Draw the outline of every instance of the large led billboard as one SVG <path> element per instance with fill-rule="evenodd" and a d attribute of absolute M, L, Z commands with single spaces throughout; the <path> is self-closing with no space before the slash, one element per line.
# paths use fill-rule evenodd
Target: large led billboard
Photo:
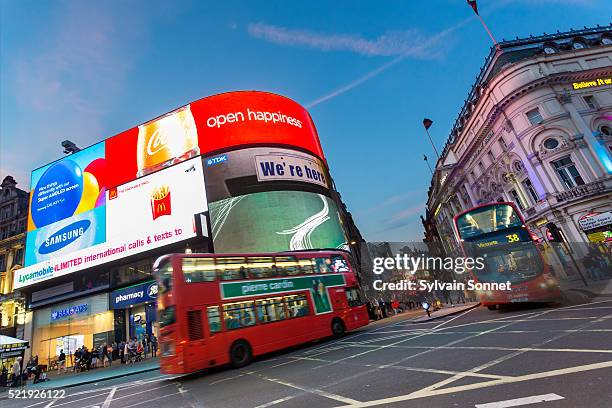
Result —
<path fill-rule="evenodd" d="M 180 241 L 196 236 L 195 215 L 207 211 L 207 204 L 204 186 L 202 163 L 200 158 L 195 158 L 106 191 L 105 206 L 99 207 L 91 211 L 105 211 L 105 239 L 99 242 L 88 239 L 76 249 L 68 251 L 62 250 L 43 261 L 15 271 L 15 289 L 84 269 Z M 79 228 L 83 229 L 81 215 L 77 215 L 47 226 L 58 230 L 50 235 L 68 241 L 79 235 Z M 40 251 L 39 239 L 31 239 L 29 234 L 25 252 L 30 256 Z M 63 222 L 68 222 L 75 227 L 66 227 Z M 80 237 L 86 237 L 86 230 Z M 42 236 L 38 232 L 36 237 Z"/>
<path fill-rule="evenodd" d="M 31 207 L 26 247 L 26 267 L 15 274 L 15 289 L 194 237 L 194 216 L 209 209 L 214 231 L 213 243 L 216 251 L 273 251 L 344 246 L 346 240 L 336 205 L 330 197 L 331 182 L 316 130 L 307 111 L 291 99 L 265 92 L 243 91 L 210 96 L 189 104 L 34 171 L 32 175 Z"/>
<path fill-rule="evenodd" d="M 245 91 L 225 93 L 204 98 L 154 120 L 119 134 L 106 140 L 108 177 L 107 185 L 111 187 L 123 184 L 136 178 L 200 154 L 207 155 L 254 145 L 285 146 L 304 151 L 325 160 L 314 125 L 307 111 L 297 103 L 287 98 L 266 92 Z"/>

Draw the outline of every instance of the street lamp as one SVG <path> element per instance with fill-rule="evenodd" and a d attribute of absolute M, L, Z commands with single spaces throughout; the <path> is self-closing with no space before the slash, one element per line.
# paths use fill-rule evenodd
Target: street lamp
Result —
<path fill-rule="evenodd" d="M 66 154 L 70 154 L 75 153 L 80 151 L 81 149 L 77 147 L 75 143 L 69 140 L 64 140 L 66 141 L 61 142 L 61 144 L 64 149 L 64 153 Z"/>

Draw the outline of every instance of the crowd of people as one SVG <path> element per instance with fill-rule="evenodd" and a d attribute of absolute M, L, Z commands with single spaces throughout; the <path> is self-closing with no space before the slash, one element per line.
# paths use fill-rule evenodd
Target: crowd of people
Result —
<path fill-rule="evenodd" d="M 466 301 L 472 301 L 473 299 L 466 297 L 465 293 L 461 292 L 457 292 L 455 296 L 455 302 L 452 295 L 446 293 L 442 294 L 443 300 L 436 296 L 431 297 L 431 299 L 424 297 L 418 301 L 416 300 L 399 300 L 395 299 L 387 300 L 380 298 L 368 299 L 366 303 L 370 320 L 380 320 L 407 311 L 423 309 L 423 304 L 430 306 L 432 310 L 436 310 L 442 308 L 445 303 L 451 305 L 454 303 L 466 303 Z"/>
<path fill-rule="evenodd" d="M 75 372 L 87 371 L 99 368 L 111 367 L 115 360 L 123 364 L 132 364 L 157 356 L 158 346 L 158 340 L 155 335 L 147 335 L 140 339 L 132 338 L 128 341 L 114 342 L 110 344 L 106 343 L 91 349 L 84 345 L 75 350 L 70 371 Z M 12 365 L 3 365 L 0 369 L 0 387 L 18 387 L 24 385 L 29 380 L 33 380 L 33 384 L 47 380 L 47 366 L 38 364 L 38 356 L 31 356 L 27 363 L 22 366 L 22 357 L 16 358 Z M 57 375 L 68 371 L 68 364 L 66 352 L 61 349 L 56 361 L 52 363 L 50 369 L 57 369 Z"/>
<path fill-rule="evenodd" d="M 105 343 L 98 347 L 95 347 L 90 350 L 84 345 L 75 351 L 74 358 L 73 371 L 87 371 L 98 368 L 112 367 L 113 361 L 118 360 L 122 364 L 132 364 L 148 358 L 157 356 L 158 345 L 158 341 L 155 335 L 147 335 L 140 339 L 132 338 L 128 341 L 114 342 L 110 344 Z M 58 374 L 65 369 L 65 362 L 66 358 L 63 349 L 58 359 Z"/>

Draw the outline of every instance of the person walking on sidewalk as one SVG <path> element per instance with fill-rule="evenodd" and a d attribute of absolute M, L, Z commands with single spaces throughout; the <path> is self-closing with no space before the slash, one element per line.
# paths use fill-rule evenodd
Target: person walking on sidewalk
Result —
<path fill-rule="evenodd" d="M 151 337 L 151 345 L 152 345 L 151 349 L 152 357 L 156 357 L 156 355 L 158 347 L 158 341 L 155 335 L 153 334 Z"/>
<path fill-rule="evenodd" d="M 66 370 L 66 366 L 65 368 L 66 360 L 66 356 L 63 349 L 61 349 L 60 352 L 58 359 L 58 375 L 61 374 L 61 370 L 64 369 L 65 372 Z"/>
<path fill-rule="evenodd" d="M 12 387 L 17 387 L 21 385 L 21 357 L 17 357 L 17 358 L 14 363 L 12 369 Z"/>

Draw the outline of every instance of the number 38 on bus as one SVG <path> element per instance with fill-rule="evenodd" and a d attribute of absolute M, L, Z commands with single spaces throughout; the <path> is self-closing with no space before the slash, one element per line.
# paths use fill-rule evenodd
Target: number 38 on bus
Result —
<path fill-rule="evenodd" d="M 342 251 L 311 251 L 253 255 L 237 254 L 173 254 L 160 257 L 153 267 L 159 284 L 158 309 L 161 372 L 173 374 L 190 373 L 214 366 L 229 364 L 235 367 L 246 366 L 252 357 L 329 336 L 341 336 L 345 332 L 367 325 L 369 321 L 366 306 L 348 255 Z"/>

